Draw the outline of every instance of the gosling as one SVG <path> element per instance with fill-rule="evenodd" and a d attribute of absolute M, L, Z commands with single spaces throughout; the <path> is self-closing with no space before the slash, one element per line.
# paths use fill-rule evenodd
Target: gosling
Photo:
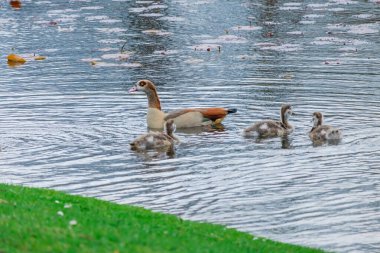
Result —
<path fill-rule="evenodd" d="M 151 131 L 138 137 L 132 142 L 130 143 L 131 149 L 136 151 L 157 150 L 166 150 L 174 147 L 174 145 L 179 143 L 179 140 L 174 134 L 176 127 L 174 123 L 173 119 L 169 119 L 169 120 L 165 122 L 164 128 L 164 132 L 157 132 Z"/>
<path fill-rule="evenodd" d="M 247 137 L 253 136 L 262 137 L 270 137 L 283 136 L 289 134 L 293 131 L 293 126 L 289 124 L 288 120 L 292 114 L 293 116 L 293 110 L 291 105 L 286 104 L 281 107 L 280 114 L 280 121 L 271 120 L 267 120 L 258 122 L 247 128 L 243 130 L 243 135 Z"/>
<path fill-rule="evenodd" d="M 318 112 L 314 112 L 313 115 L 313 126 L 309 134 L 310 139 L 315 142 L 316 141 L 338 140 L 342 139 L 342 131 L 331 126 L 327 125 L 323 125 L 323 117 L 322 113 Z"/>

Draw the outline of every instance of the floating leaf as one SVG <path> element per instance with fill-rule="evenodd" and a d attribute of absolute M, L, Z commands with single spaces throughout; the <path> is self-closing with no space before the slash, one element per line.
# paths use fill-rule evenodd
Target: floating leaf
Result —
<path fill-rule="evenodd" d="M 10 3 L 11 7 L 15 9 L 20 9 L 21 7 L 21 1 L 19 0 L 11 0 Z"/>
<path fill-rule="evenodd" d="M 7 58 L 8 60 L 8 62 L 15 62 L 20 63 L 24 63 L 27 61 L 24 58 L 15 54 L 9 54 Z"/>
<path fill-rule="evenodd" d="M 44 60 L 47 58 L 44 56 L 36 56 L 35 55 L 34 60 Z"/>
<path fill-rule="evenodd" d="M 15 68 L 20 66 L 24 64 L 24 62 L 20 63 L 22 62 L 7 61 L 9 62 L 7 62 L 9 67 L 11 68 Z"/>

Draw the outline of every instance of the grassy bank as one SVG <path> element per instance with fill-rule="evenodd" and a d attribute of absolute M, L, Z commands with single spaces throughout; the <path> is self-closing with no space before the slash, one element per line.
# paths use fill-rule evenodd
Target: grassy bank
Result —
<path fill-rule="evenodd" d="M 257 237 L 218 225 L 186 221 L 172 215 L 157 213 L 141 208 L 111 203 L 91 198 L 78 197 L 50 190 L 29 188 L 0 184 L 0 253 L 27 252 L 125 252 L 131 253 L 136 252 L 152 253 L 167 252 L 193 253 L 198 252 L 213 252 L 217 253 L 234 252 L 323 252 L 318 250 L 276 242 Z"/>

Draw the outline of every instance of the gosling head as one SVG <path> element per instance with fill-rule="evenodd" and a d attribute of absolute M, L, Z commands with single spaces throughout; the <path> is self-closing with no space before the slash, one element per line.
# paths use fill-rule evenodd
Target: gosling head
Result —
<path fill-rule="evenodd" d="M 314 112 L 313 115 L 313 120 L 312 118 L 313 126 L 314 127 L 316 127 L 322 125 L 323 121 L 323 117 L 322 113 L 318 112 Z"/>
<path fill-rule="evenodd" d="M 174 120 L 172 119 L 170 119 L 166 121 L 164 125 L 164 132 L 168 135 L 172 137 L 173 137 L 173 133 L 174 133 L 176 129 L 176 125 L 174 124 Z"/>
<path fill-rule="evenodd" d="M 282 119 L 287 120 L 291 117 L 290 116 L 294 114 L 293 111 L 293 107 L 291 105 L 287 104 L 283 105 L 282 104 L 281 111 L 281 115 Z"/>
<path fill-rule="evenodd" d="M 130 88 L 129 92 L 132 93 L 139 91 L 142 91 L 148 94 L 149 93 L 153 91 L 154 92 L 156 92 L 156 88 L 152 81 L 146 80 L 139 80 L 134 86 Z"/>

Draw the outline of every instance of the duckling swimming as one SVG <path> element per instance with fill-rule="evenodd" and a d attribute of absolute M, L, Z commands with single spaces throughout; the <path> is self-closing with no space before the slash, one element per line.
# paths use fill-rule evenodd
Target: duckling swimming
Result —
<path fill-rule="evenodd" d="M 309 136 L 312 141 L 320 141 L 335 140 L 339 140 L 342 138 L 342 134 L 341 130 L 331 127 L 333 126 L 326 125 L 322 125 L 323 123 L 323 117 L 322 113 L 318 112 L 314 112 L 313 115 L 313 126 L 310 132 L 309 131 Z"/>
<path fill-rule="evenodd" d="M 247 128 L 243 131 L 243 135 L 247 137 L 251 136 L 264 137 L 270 137 L 283 136 L 292 132 L 294 128 L 288 122 L 288 120 L 293 113 L 292 106 L 287 104 L 286 104 L 281 107 L 280 114 L 280 121 L 271 120 L 267 120 L 258 122 Z"/>
<path fill-rule="evenodd" d="M 166 150 L 171 148 L 180 141 L 174 134 L 176 127 L 172 118 L 171 120 L 166 121 L 164 127 L 164 132 L 155 132 L 151 131 L 138 137 L 132 142 L 130 144 L 132 150 L 140 151 L 147 150 Z"/>

